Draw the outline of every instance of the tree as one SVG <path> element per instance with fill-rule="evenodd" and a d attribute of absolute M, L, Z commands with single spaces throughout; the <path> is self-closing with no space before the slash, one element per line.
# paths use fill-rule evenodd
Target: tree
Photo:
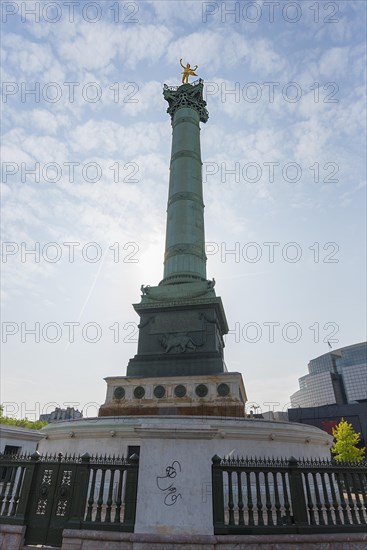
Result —
<path fill-rule="evenodd" d="M 0 405 L 0 424 L 10 425 L 22 427 L 30 429 L 38 430 L 48 424 L 47 422 L 43 421 L 31 421 L 27 419 L 17 419 L 5 416 L 3 416 L 3 410 L 4 410 L 2 405 Z"/>
<path fill-rule="evenodd" d="M 356 446 L 360 441 L 361 438 L 360 433 L 356 433 L 353 428 L 353 426 L 342 418 L 339 424 L 338 424 L 332 429 L 332 433 L 335 439 L 335 441 L 331 449 L 331 451 L 336 461 L 341 462 L 345 461 L 356 462 L 362 461 L 364 457 L 365 448 L 359 448 Z"/>

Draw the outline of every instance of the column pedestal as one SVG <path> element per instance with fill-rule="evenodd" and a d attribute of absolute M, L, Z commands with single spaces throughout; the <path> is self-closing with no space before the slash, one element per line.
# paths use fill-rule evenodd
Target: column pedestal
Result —
<path fill-rule="evenodd" d="M 222 373 L 217 375 L 197 376 L 168 376 L 161 379 L 154 377 L 106 377 L 107 391 L 106 402 L 100 407 L 99 416 L 125 416 L 134 415 L 138 416 L 167 415 L 210 417 L 212 416 L 221 417 L 243 418 L 245 414 L 246 393 L 240 373 Z"/>

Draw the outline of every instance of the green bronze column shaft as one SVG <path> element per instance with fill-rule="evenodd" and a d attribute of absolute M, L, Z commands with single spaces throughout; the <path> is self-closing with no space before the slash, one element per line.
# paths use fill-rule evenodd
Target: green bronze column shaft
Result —
<path fill-rule="evenodd" d="M 164 86 L 164 97 L 168 102 L 172 125 L 172 143 L 168 200 L 164 278 L 158 286 L 142 285 L 141 301 L 133 306 L 140 318 L 138 348 L 137 353 L 129 362 L 126 375 L 161 378 L 168 376 L 214 375 L 225 373 L 224 355 L 224 335 L 229 331 L 221 299 L 215 295 L 214 282 L 206 280 L 206 261 L 205 248 L 202 181 L 202 167 L 200 147 L 200 122 L 207 122 L 208 115 L 203 98 L 203 81 L 199 80 L 191 84 L 184 84 L 178 87 Z"/>
<path fill-rule="evenodd" d="M 200 281 L 206 281 L 206 266 L 204 220 L 204 208 L 202 188 L 202 167 L 200 143 L 200 122 L 206 122 L 208 115 L 203 98 L 203 81 L 199 80 L 194 84 L 185 84 L 179 87 L 172 88 L 165 85 L 163 94 L 169 105 L 167 112 L 171 115 L 173 129 L 167 214 L 166 239 L 164 266 L 164 280 L 159 284 L 173 284 Z"/>

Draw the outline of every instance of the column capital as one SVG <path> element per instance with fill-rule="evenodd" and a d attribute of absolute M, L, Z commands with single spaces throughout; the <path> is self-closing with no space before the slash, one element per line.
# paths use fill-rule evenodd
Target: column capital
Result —
<path fill-rule="evenodd" d="M 167 112 L 171 116 L 171 120 L 173 120 L 174 115 L 178 109 L 186 107 L 196 110 L 200 117 L 200 121 L 204 123 L 208 121 L 209 115 L 208 111 L 206 108 L 206 102 L 203 98 L 203 86 L 204 82 L 202 79 L 198 79 L 191 84 L 190 83 L 179 86 L 170 86 L 164 84 L 163 92 L 164 98 L 168 101 L 169 105 Z"/>

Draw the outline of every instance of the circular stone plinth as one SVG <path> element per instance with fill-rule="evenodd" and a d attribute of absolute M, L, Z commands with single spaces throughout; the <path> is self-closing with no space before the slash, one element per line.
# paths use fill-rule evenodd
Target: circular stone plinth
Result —
<path fill-rule="evenodd" d="M 211 488 L 212 480 L 212 459 L 214 455 L 224 456 L 281 457 L 285 459 L 293 457 L 329 458 L 333 437 L 315 427 L 288 422 L 277 422 L 245 418 L 226 418 L 198 416 L 183 417 L 157 415 L 140 417 L 136 416 L 101 417 L 52 423 L 41 430 L 48 438 L 41 441 L 38 449 L 40 453 L 89 454 L 128 456 L 132 452 L 139 452 L 139 473 L 135 533 L 168 533 L 172 535 L 207 535 L 212 533 L 213 525 Z M 171 488 L 175 489 L 174 495 L 178 498 L 173 506 L 167 506 L 166 493 Z"/>
<path fill-rule="evenodd" d="M 316 427 L 292 422 L 279 422 L 248 418 L 185 416 L 156 415 L 141 417 L 136 416 L 100 417 L 71 420 L 48 424 L 40 431 L 48 437 L 40 441 L 39 453 L 54 452 L 70 453 L 87 452 L 91 454 L 110 452 L 120 454 L 131 444 L 131 439 L 134 439 L 134 445 L 142 445 L 146 439 L 173 439 L 201 440 L 210 459 L 214 454 L 223 455 L 234 449 L 236 455 L 287 457 L 330 457 L 330 447 L 334 438 Z"/>

